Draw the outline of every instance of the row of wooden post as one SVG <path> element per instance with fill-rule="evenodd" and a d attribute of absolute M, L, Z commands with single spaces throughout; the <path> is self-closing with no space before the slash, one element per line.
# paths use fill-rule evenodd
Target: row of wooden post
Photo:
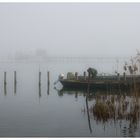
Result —
<path fill-rule="evenodd" d="M 47 75 L 47 82 L 49 86 L 50 84 L 50 72 L 48 70 Z M 41 72 L 39 72 L 39 87 L 41 84 Z"/>
<path fill-rule="evenodd" d="M 14 71 L 14 84 L 16 84 L 17 83 L 16 78 L 16 71 Z M 4 72 L 4 84 L 8 83 L 6 81 L 6 72 Z"/>
<path fill-rule="evenodd" d="M 6 88 L 7 82 L 6 81 L 7 77 L 7 73 L 5 71 L 4 73 L 4 93 L 6 94 L 7 93 Z M 47 75 L 47 82 L 48 88 L 47 92 L 49 95 L 50 83 L 50 73 L 48 70 Z M 14 71 L 14 72 L 14 93 L 16 93 L 17 77 L 16 71 Z M 39 96 L 41 96 L 41 72 L 39 72 Z"/>
<path fill-rule="evenodd" d="M 50 72 L 48 70 L 47 75 L 47 84 L 48 86 L 47 93 L 49 96 L 50 84 Z M 41 97 L 41 72 L 39 72 L 39 97 Z"/>
<path fill-rule="evenodd" d="M 7 85 L 6 78 L 6 72 L 4 72 L 4 94 L 6 95 L 7 94 L 7 90 L 6 85 Z M 16 95 L 16 86 L 17 82 L 16 77 L 16 71 L 14 71 L 14 92 Z"/>
<path fill-rule="evenodd" d="M 48 70 L 47 75 L 48 86 L 50 83 L 50 72 Z M 16 78 L 17 80 L 16 75 L 16 71 L 14 71 L 14 84 L 18 83 L 17 82 L 17 81 Z M 6 85 L 7 84 L 6 79 L 6 72 L 4 72 L 4 84 Z M 41 83 L 41 72 L 39 72 L 39 86 Z"/>

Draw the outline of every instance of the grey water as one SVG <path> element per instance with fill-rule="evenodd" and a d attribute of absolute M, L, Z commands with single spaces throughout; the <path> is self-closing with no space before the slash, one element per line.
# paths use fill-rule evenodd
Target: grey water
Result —
<path fill-rule="evenodd" d="M 124 64 L 124 60 L 120 60 L 118 65 L 116 62 L 116 59 L 84 59 L 72 59 L 74 58 L 60 59 L 56 58 L 54 59 L 49 59 L 45 61 L 31 62 L 30 61 L 0 62 L 0 137 L 132 137 L 140 137 L 140 120 L 135 124 L 130 124 L 129 120 L 124 120 L 118 121 L 114 123 L 112 121 L 104 122 L 97 121 L 92 114 L 88 115 L 86 109 L 86 91 L 74 91 L 65 90 L 61 92 L 62 86 L 59 82 L 55 86 L 54 83 L 58 78 L 58 75 L 63 72 L 66 77 L 66 73 L 70 71 L 73 72 L 78 72 L 79 75 L 88 69 L 88 67 L 93 67 L 97 69 L 101 73 L 112 73 L 112 75 L 117 68 L 121 72 L 122 65 Z M 48 88 L 47 79 L 47 71 L 51 72 L 50 73 L 50 85 Z M 95 101 L 92 98 L 88 100 L 89 109 Z M 16 86 L 14 83 L 14 71 L 16 71 Z M 6 72 L 6 84 L 4 87 L 4 72 Z M 39 72 L 41 72 L 41 83 L 39 87 Z M 95 96 L 101 93 L 95 92 L 91 93 Z"/>

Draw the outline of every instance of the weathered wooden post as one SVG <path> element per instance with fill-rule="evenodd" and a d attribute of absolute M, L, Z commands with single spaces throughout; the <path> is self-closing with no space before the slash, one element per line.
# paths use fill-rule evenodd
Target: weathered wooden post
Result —
<path fill-rule="evenodd" d="M 6 85 L 6 72 L 4 72 L 4 85 Z"/>
<path fill-rule="evenodd" d="M 85 70 L 83 76 L 84 74 L 84 80 L 86 80 L 86 73 Z"/>
<path fill-rule="evenodd" d="M 6 84 L 7 84 L 6 81 L 6 72 L 4 72 L 4 93 L 5 97 L 7 93 Z"/>
<path fill-rule="evenodd" d="M 39 72 L 39 86 L 41 86 L 41 72 Z"/>
<path fill-rule="evenodd" d="M 39 72 L 39 99 L 41 96 L 41 72 Z"/>
<path fill-rule="evenodd" d="M 50 85 L 50 72 L 48 71 L 47 73 L 47 77 L 48 85 Z"/>
<path fill-rule="evenodd" d="M 49 96 L 50 84 L 50 72 L 48 70 L 47 75 L 47 83 L 48 87 L 47 89 L 47 93 Z"/>
<path fill-rule="evenodd" d="M 77 81 L 78 79 L 78 72 L 75 72 L 75 77 Z"/>
<path fill-rule="evenodd" d="M 14 92 L 16 95 L 16 86 L 17 82 L 16 78 L 17 76 L 16 75 L 16 71 L 14 71 Z"/>
<path fill-rule="evenodd" d="M 17 82 L 16 77 L 16 71 L 14 71 L 14 84 L 18 83 Z"/>

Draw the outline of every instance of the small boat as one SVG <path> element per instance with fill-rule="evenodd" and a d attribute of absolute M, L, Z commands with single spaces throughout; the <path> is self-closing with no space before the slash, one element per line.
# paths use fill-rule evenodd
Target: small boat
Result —
<path fill-rule="evenodd" d="M 67 78 L 66 77 L 65 79 L 63 74 L 59 75 L 59 81 L 63 86 L 65 88 L 71 88 L 75 89 L 76 88 L 81 89 L 79 88 L 86 89 L 87 89 L 89 85 L 90 89 L 104 89 L 115 88 L 126 89 L 132 87 L 133 87 L 134 83 L 135 85 L 139 85 L 140 83 L 140 75 L 126 75 L 125 73 L 122 75 L 119 74 L 115 75 L 101 76 L 97 75 L 97 71 L 92 73 L 91 74 L 88 70 L 88 77 L 84 71 L 84 76 L 78 76 L 78 74 L 76 71 L 75 76 L 73 73 L 69 72 L 68 71 Z M 95 69 L 93 69 L 91 70 L 95 71 Z"/>

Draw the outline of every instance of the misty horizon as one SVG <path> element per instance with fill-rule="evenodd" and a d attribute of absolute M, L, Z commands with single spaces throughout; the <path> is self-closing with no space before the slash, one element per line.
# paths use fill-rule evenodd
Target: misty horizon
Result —
<path fill-rule="evenodd" d="M 139 40 L 140 28 L 139 24 L 140 22 L 140 4 L 130 3 L 68 3 L 0 3 L 0 20 L 1 18 L 0 27 L 0 59 L 12 57 L 18 52 L 29 54 L 33 55 L 36 50 L 45 50 L 46 56 L 51 57 L 116 57 L 128 57 L 132 56 L 136 54 L 136 49 L 139 49 L 140 44 Z"/>

